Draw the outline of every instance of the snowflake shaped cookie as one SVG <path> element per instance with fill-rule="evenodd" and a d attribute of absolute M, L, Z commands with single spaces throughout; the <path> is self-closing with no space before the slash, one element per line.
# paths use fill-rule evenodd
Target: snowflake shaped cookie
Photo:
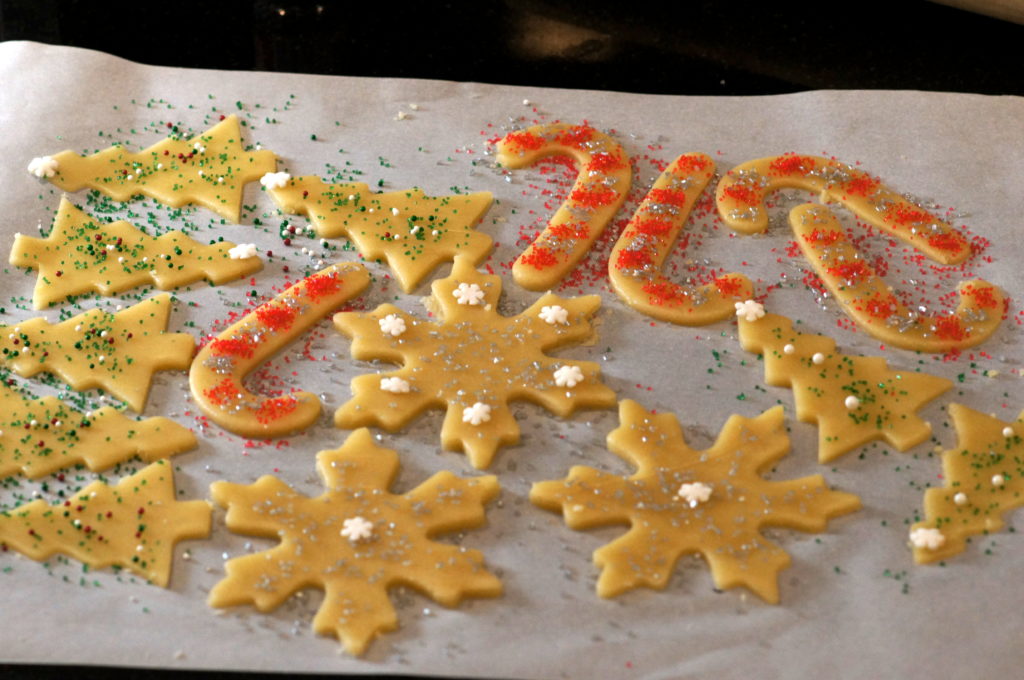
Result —
<path fill-rule="evenodd" d="M 707 560 L 717 587 L 723 589 L 744 585 L 770 604 L 779 602 L 777 574 L 791 563 L 788 554 L 760 534 L 761 527 L 782 526 L 810 532 L 822 532 L 830 518 L 857 510 L 861 506 L 857 496 L 829 490 L 821 475 L 783 481 L 766 481 L 759 474 L 785 455 L 790 445 L 784 427 L 782 407 L 776 407 L 752 419 L 731 415 L 712 448 L 699 452 L 687 446 L 675 415 L 650 413 L 639 404 L 628 400 L 620 403 L 620 427 L 608 435 L 609 450 L 637 467 L 637 473 L 627 478 L 580 465 L 572 468 L 567 479 L 535 483 L 530 494 L 531 502 L 543 508 L 562 513 L 569 528 L 582 529 L 627 523 L 632 527 L 626 534 L 595 551 L 594 562 L 602 571 L 596 587 L 599 597 L 613 597 L 636 587 L 664 588 L 680 556 L 699 551 Z"/>
<path fill-rule="evenodd" d="M 376 635 L 397 628 L 397 615 L 388 598 L 388 589 L 400 585 L 410 585 L 443 605 L 454 608 L 465 597 L 494 597 L 502 594 L 501 582 L 485 568 L 481 552 L 431 540 L 436 535 L 477 527 L 485 522 L 483 506 L 497 495 L 499 487 L 495 476 L 464 479 L 442 471 L 403 495 L 391 494 L 388 489 L 398 473 L 398 456 L 394 451 L 378 447 L 367 429 L 354 431 L 340 449 L 319 452 L 316 467 L 327 491 L 316 498 L 302 496 L 274 476 L 265 476 L 249 486 L 217 481 L 210 489 L 215 502 L 227 508 L 227 528 L 243 534 L 279 539 L 280 544 L 269 550 L 229 560 L 226 565 L 227 576 L 210 591 L 209 604 L 217 608 L 250 603 L 263 612 L 274 610 L 297 591 L 310 586 L 322 588 L 326 596 L 312 624 L 317 633 L 337 636 L 350 654 L 360 655 Z"/>
<path fill-rule="evenodd" d="M 548 293 L 520 315 L 504 318 L 496 310 L 501 291 L 500 278 L 475 271 L 469 258 L 457 257 L 450 277 L 433 283 L 433 300 L 440 311 L 440 321 L 418 319 L 387 303 L 368 313 L 347 312 L 334 316 L 336 328 L 353 339 L 352 356 L 363 361 L 376 359 L 401 364 L 401 368 L 385 375 L 373 374 L 356 377 L 352 383 L 354 397 L 336 412 L 335 425 L 345 429 L 374 425 L 394 432 L 428 408 L 443 408 L 448 411 L 440 434 L 445 449 L 464 451 L 476 468 L 487 468 L 500 446 L 519 442 L 519 428 L 509 407 L 509 401 L 529 400 L 564 418 L 580 408 L 608 408 L 615 404 L 614 392 L 602 383 L 597 363 L 554 359 L 545 355 L 547 350 L 588 340 L 593 334 L 590 318 L 600 306 L 598 295 L 567 299 Z M 393 315 L 405 321 L 406 331 L 396 338 L 381 332 L 380 322 Z M 455 294 L 461 286 L 482 291 L 479 305 L 460 304 Z M 543 309 L 555 305 L 567 311 L 566 323 L 550 324 L 542 317 Z M 398 394 L 382 388 L 382 379 L 398 377 L 408 383 L 410 392 Z"/>

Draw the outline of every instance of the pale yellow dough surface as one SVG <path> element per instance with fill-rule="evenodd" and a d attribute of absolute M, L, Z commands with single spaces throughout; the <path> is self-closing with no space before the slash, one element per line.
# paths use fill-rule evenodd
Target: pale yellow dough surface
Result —
<path fill-rule="evenodd" d="M 492 249 L 491 237 L 477 230 L 478 223 L 490 207 L 494 196 L 489 192 L 430 197 L 418 188 L 374 194 L 365 183 L 327 184 L 314 175 L 289 179 L 285 187 L 269 190 L 271 195 L 284 212 L 307 215 L 319 237 L 329 239 L 347 237 L 367 261 L 384 258 L 405 292 L 411 292 L 438 266 L 460 254 L 478 265 Z"/>
<path fill-rule="evenodd" d="M 769 385 L 792 387 L 798 420 L 817 424 L 819 431 L 818 461 L 826 463 L 871 441 L 882 440 L 904 451 L 926 440 L 931 434 L 932 426 L 915 415 L 917 410 L 952 387 L 950 380 L 921 373 L 889 369 L 885 358 L 847 355 L 839 352 L 834 341 L 826 336 L 799 333 L 789 318 L 769 313 L 753 322 L 739 317 L 739 341 L 744 350 L 763 355 L 765 379 Z M 856 399 L 856 406 L 848 405 L 847 399 Z"/>
<path fill-rule="evenodd" d="M 168 138 L 140 152 L 130 152 L 118 145 L 84 158 L 71 151 L 64 151 L 53 156 L 59 166 L 50 182 L 66 191 L 73 192 L 86 188 L 96 189 L 118 201 L 129 201 L 134 195 L 143 194 L 171 207 L 179 207 L 191 203 L 202 205 L 234 223 L 239 223 L 244 185 L 276 170 L 276 160 L 272 151 L 244 149 L 238 118 L 232 114 L 205 132 L 188 139 Z"/>
<path fill-rule="evenodd" d="M 335 264 L 292 285 L 274 299 L 260 306 L 226 329 L 200 350 L 191 365 L 189 380 L 195 402 L 212 421 L 238 435 L 257 438 L 275 438 L 305 429 L 315 421 L 322 410 L 317 395 L 303 391 L 276 397 L 255 394 L 243 385 L 244 377 L 347 301 L 361 294 L 369 284 L 369 275 L 361 264 Z"/>
<path fill-rule="evenodd" d="M 820 475 L 782 481 L 768 481 L 759 476 L 789 452 L 782 407 L 775 407 L 752 419 L 734 415 L 728 419 L 712 448 L 698 452 L 686 444 L 676 415 L 652 413 L 633 400 L 620 402 L 620 427 L 608 434 L 608 449 L 637 468 L 635 475 L 625 477 L 588 467 L 574 466 L 566 479 L 534 483 L 529 499 L 540 507 L 563 514 L 566 524 L 574 530 L 628 524 L 627 533 L 596 550 L 592 559 L 601 572 L 596 594 L 607 599 L 637 587 L 665 588 L 680 556 L 699 552 L 707 561 L 717 588 L 745 586 L 770 604 L 779 601 L 778 572 L 790 565 L 789 554 L 760 534 L 764 527 L 785 527 L 811 532 L 824 532 L 828 519 L 860 509 L 858 496 L 830 490 Z M 681 496 L 685 484 L 707 486 L 708 498 L 694 502 Z"/>
<path fill-rule="evenodd" d="M 194 339 L 187 333 L 165 333 L 172 304 L 170 295 L 163 294 L 114 313 L 93 309 L 52 326 L 45 318 L 36 318 L 8 326 L 0 326 L 0 350 L 10 366 L 22 377 L 31 377 L 43 371 L 54 373 L 77 391 L 99 388 L 126 402 L 133 411 L 141 412 L 144 408 L 154 373 L 159 370 L 186 370 L 192 362 Z"/>
<path fill-rule="evenodd" d="M 227 528 L 237 533 L 279 540 L 275 548 L 229 560 L 225 566 L 227 576 L 212 589 L 207 602 L 214 608 L 250 603 L 263 612 L 274 610 L 300 589 L 316 586 L 326 593 L 312 625 L 317 634 L 336 635 L 350 654 L 361 655 L 376 636 L 398 627 L 398 617 L 389 599 L 388 590 L 403 584 L 450 608 L 466 597 L 496 597 L 502 593 L 501 581 L 486 569 L 481 552 L 431 540 L 435 536 L 478 527 L 485 523 L 484 506 L 499 493 L 496 476 L 463 479 L 445 471 L 436 474 L 401 496 L 388 491 L 399 470 L 398 454 L 375 443 L 368 429 L 353 431 L 341 448 L 319 452 L 316 467 L 326 491 L 315 499 L 303 496 L 275 477 L 265 476 L 248 486 L 216 481 L 211 487 L 212 498 L 227 510 Z M 369 535 L 354 539 L 341 533 L 349 520 L 369 522 Z"/>
<path fill-rule="evenodd" d="M 508 402 L 521 400 L 533 402 L 564 418 L 580 408 L 608 408 L 615 404 L 614 392 L 601 382 L 599 365 L 593 362 L 563 360 L 547 356 L 545 351 L 586 341 L 594 336 L 591 319 L 601 305 L 599 295 L 565 298 L 548 293 L 519 315 L 506 317 L 497 313 L 502 279 L 478 272 L 467 258 L 457 256 L 450 277 L 432 283 L 432 299 L 440 312 L 437 321 L 419 319 L 387 303 L 370 312 L 345 312 L 333 317 L 337 329 L 352 339 L 352 358 L 402 364 L 399 370 L 359 376 L 352 381 L 353 398 L 335 412 L 335 425 L 345 429 L 374 425 L 395 432 L 427 409 L 446 409 L 440 436 L 445 449 L 465 452 L 474 468 L 487 468 L 500 447 L 519 442 L 520 430 Z M 564 366 L 566 371 L 579 371 L 580 380 L 572 386 L 557 386 L 555 373 Z M 541 318 L 544 308 L 557 306 L 566 311 L 565 323 L 547 323 Z M 397 336 L 383 332 L 381 324 L 391 315 L 401 320 L 406 330 Z M 474 289 L 479 295 L 478 304 L 459 304 L 455 294 L 461 289 Z M 409 390 L 397 393 L 384 390 L 383 379 L 406 382 Z M 466 421 L 466 409 L 486 409 L 486 418 L 476 424 Z"/>
<path fill-rule="evenodd" d="M 42 309 L 76 295 L 95 292 L 108 297 L 148 283 L 167 291 L 205 278 L 215 286 L 261 270 L 263 261 L 256 257 L 232 259 L 228 251 L 236 245 L 226 241 L 204 246 L 179 231 L 170 231 L 158 237 L 150 237 L 124 220 L 107 224 L 93 218 L 76 207 L 65 196 L 61 201 L 50 235 L 42 239 L 17 233 L 9 260 L 12 265 L 38 270 L 33 297 L 35 309 Z"/>
<path fill-rule="evenodd" d="M 123 479 L 114 487 L 97 480 L 73 495 L 66 502 L 51 506 L 40 499 L 0 514 L 0 541 L 36 561 L 42 561 L 56 553 L 66 554 L 94 568 L 121 566 L 162 587 L 169 584 L 175 544 L 181 540 L 208 538 L 211 526 L 211 507 L 207 501 L 180 501 L 176 499 L 171 462 L 160 460 Z"/>

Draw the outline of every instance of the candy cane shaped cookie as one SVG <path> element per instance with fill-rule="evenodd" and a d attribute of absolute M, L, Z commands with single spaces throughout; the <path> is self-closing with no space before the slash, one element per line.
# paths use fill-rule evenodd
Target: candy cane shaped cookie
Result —
<path fill-rule="evenodd" d="M 787 154 L 749 161 L 730 170 L 718 185 L 716 197 L 719 212 L 724 222 L 732 229 L 744 233 L 760 233 L 769 226 L 764 197 L 773 190 L 781 188 L 799 188 L 820 192 L 821 202 L 839 201 L 864 221 L 899 238 L 942 265 L 958 264 L 967 259 L 971 252 L 969 243 L 958 231 L 928 211 L 923 210 L 863 171 L 837 161 L 821 157 Z"/>
<path fill-rule="evenodd" d="M 513 264 L 513 276 L 517 283 L 530 290 L 548 290 L 560 281 L 584 256 L 624 202 L 631 183 L 631 168 L 629 159 L 619 144 L 609 136 L 587 125 L 550 124 L 536 126 L 506 135 L 497 145 L 497 160 L 500 165 L 513 169 L 525 167 L 546 156 L 563 155 L 574 157 L 579 165 L 579 172 L 570 195 L 557 210 L 542 233 Z"/>
<path fill-rule="evenodd" d="M 702 152 L 680 155 L 659 177 L 618 239 L 609 259 L 609 275 L 613 288 L 622 300 L 635 309 L 650 316 L 679 325 L 703 325 L 734 316 L 736 300 L 745 300 L 753 296 L 753 287 L 748 278 L 738 273 L 726 274 L 705 285 L 683 285 L 670 281 L 661 271 L 661 267 L 676 241 L 698 197 L 710 181 L 715 171 L 715 163 Z"/>
<path fill-rule="evenodd" d="M 222 427 L 241 436 L 257 438 L 274 438 L 304 429 L 313 423 L 320 414 L 321 404 L 314 394 L 302 392 L 275 397 L 256 395 L 241 384 L 248 373 L 348 300 L 359 295 L 369 285 L 369 276 L 363 265 L 350 263 L 333 265 L 293 285 L 273 300 L 262 305 L 231 326 L 200 350 L 190 368 L 190 386 L 195 400 L 208 417 Z"/>
<path fill-rule="evenodd" d="M 960 300 L 954 315 L 928 315 L 901 304 L 891 290 L 849 241 L 836 217 L 826 206 L 805 203 L 790 211 L 789 219 L 798 244 L 815 271 L 848 315 L 871 335 L 893 346 L 911 350 L 936 353 L 963 349 L 977 345 L 992 335 L 1001 322 L 1005 303 L 1002 291 L 997 287 L 982 280 L 962 282 L 958 289 Z"/>

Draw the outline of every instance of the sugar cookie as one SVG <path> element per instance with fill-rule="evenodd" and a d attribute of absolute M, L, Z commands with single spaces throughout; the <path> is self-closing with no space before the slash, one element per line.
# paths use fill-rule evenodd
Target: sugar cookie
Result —
<path fill-rule="evenodd" d="M 36 318 L 8 326 L 0 326 L 0 355 L 21 376 L 30 377 L 44 371 L 56 374 L 77 391 L 99 388 L 124 401 L 136 412 L 143 411 L 155 370 L 186 370 L 192 362 L 194 339 L 186 333 L 165 333 L 172 305 L 170 295 L 162 294 L 115 313 L 93 309 L 52 326 L 45 318 Z"/>
<path fill-rule="evenodd" d="M 209 418 L 225 429 L 245 437 L 274 438 L 304 429 L 315 422 L 321 411 L 320 401 L 313 393 L 301 392 L 275 397 L 256 395 L 243 386 L 245 376 L 345 302 L 359 295 L 369 284 L 369 275 L 363 265 L 350 263 L 333 265 L 293 285 L 273 300 L 261 305 L 224 331 L 200 350 L 192 364 L 189 377 L 192 394 L 197 404 Z"/>
<path fill-rule="evenodd" d="M 513 276 L 518 284 L 530 290 L 539 291 L 551 289 L 581 260 L 624 202 L 631 184 L 631 162 L 621 146 L 609 136 L 587 125 L 548 124 L 510 133 L 498 142 L 496 160 L 503 167 L 514 169 L 525 167 L 546 156 L 565 155 L 575 158 L 579 166 L 579 172 L 572 191 L 550 220 L 546 228 L 513 264 Z"/>
<path fill-rule="evenodd" d="M 178 501 L 175 496 L 172 467 L 168 460 L 160 460 L 123 479 L 115 487 L 96 480 L 62 503 L 52 506 L 40 499 L 0 514 L 0 542 L 36 561 L 42 561 L 56 553 L 65 554 L 96 569 L 114 565 L 127 569 L 162 587 L 166 587 L 169 581 L 175 544 L 182 540 L 209 537 L 211 525 L 211 507 L 207 501 Z"/>
<path fill-rule="evenodd" d="M 917 564 L 932 563 L 946 559 L 963 551 L 970 536 L 995 533 L 1004 527 L 1003 515 L 1013 509 L 1024 505 L 1024 412 L 1011 424 L 954 402 L 948 409 L 958 436 L 956 447 L 942 453 L 942 488 L 928 488 L 924 494 L 925 521 L 914 524 L 911 530 L 914 559 Z"/>
<path fill-rule="evenodd" d="M 272 611 L 300 589 L 317 586 L 326 593 L 312 626 L 317 634 L 336 635 L 350 654 L 360 655 L 377 635 L 398 628 L 397 615 L 387 596 L 389 588 L 400 585 L 411 587 L 447 607 L 454 607 L 465 597 L 497 597 L 502 591 L 500 580 L 485 568 L 481 552 L 431 540 L 434 536 L 478 527 L 485 523 L 484 505 L 496 496 L 500 488 L 494 476 L 465 479 L 441 471 L 402 496 L 388 492 L 399 470 L 397 453 L 376 445 L 367 429 L 354 431 L 341 448 L 317 454 L 317 470 L 327 491 L 315 498 L 303 496 L 275 477 L 264 476 L 248 487 L 221 481 L 210 486 L 213 499 L 227 509 L 226 524 L 234 532 L 280 540 L 275 548 L 229 560 L 225 566 L 227 576 L 210 591 L 208 602 L 213 608 L 252 603 L 259 611 Z"/>
<path fill-rule="evenodd" d="M 903 452 L 925 440 L 931 435 L 931 425 L 915 415 L 916 410 L 953 387 L 949 380 L 921 373 L 888 369 L 886 360 L 880 357 L 851 356 L 839 352 L 834 341 L 828 337 L 801 333 L 795 330 L 790 319 L 773 313 L 757 317 L 741 316 L 738 321 L 740 343 L 744 350 L 763 355 L 766 382 L 770 385 L 792 387 L 797 417 L 801 422 L 816 423 L 819 429 L 818 462 L 826 463 L 868 442 L 882 439 Z"/>
<path fill-rule="evenodd" d="M 637 311 L 661 320 L 683 325 L 702 325 L 732 317 L 734 301 L 750 298 L 754 287 L 747 277 L 737 273 L 724 274 L 707 285 L 680 285 L 668 279 L 660 270 L 677 239 L 697 199 L 715 173 L 715 165 L 709 156 L 699 153 L 680 155 L 659 177 L 618 239 L 609 259 L 609 276 L 613 288 L 620 298 Z"/>
<path fill-rule="evenodd" d="M 334 316 L 336 328 L 353 339 L 351 351 L 353 358 L 403 364 L 401 369 L 387 373 L 358 376 L 352 382 L 353 398 L 336 411 L 335 424 L 344 429 L 373 425 L 395 432 L 428 408 L 447 409 L 440 436 L 445 449 L 465 452 L 474 468 L 487 468 L 500 446 L 518 443 L 520 431 L 509 406 L 509 401 L 529 400 L 564 418 L 579 408 L 608 408 L 615 404 L 614 392 L 600 382 L 600 370 L 597 363 L 554 359 L 544 355 L 547 350 L 584 341 L 594 335 L 590 319 L 601 303 L 597 295 L 567 299 L 548 293 L 521 314 L 511 317 L 500 316 L 497 309 L 501 291 L 501 278 L 480 274 L 466 257 L 456 256 L 450 277 L 432 283 L 432 297 L 439 310 L 440 321 L 420 320 L 387 303 L 370 313 L 348 312 Z M 581 376 L 572 387 L 558 385 L 555 373 L 564 366 L 578 367 Z M 406 330 L 394 335 L 389 317 L 401 319 Z M 399 378 L 404 386 L 395 386 L 391 378 Z"/>
<path fill-rule="evenodd" d="M 490 206 L 493 198 L 489 192 L 430 197 L 417 188 L 385 193 L 372 193 L 365 183 L 328 184 L 313 175 L 291 179 L 268 192 L 286 213 L 307 215 L 319 238 L 349 237 L 365 260 L 385 259 L 405 292 L 413 291 L 441 262 L 449 261 L 457 254 L 464 254 L 475 264 L 481 262 L 492 249 L 492 239 L 475 228 Z"/>
<path fill-rule="evenodd" d="M 743 233 L 756 233 L 766 230 L 769 222 L 764 197 L 772 191 L 781 188 L 799 188 L 820 192 L 821 202 L 835 200 L 842 203 L 862 220 L 902 240 L 941 264 L 957 264 L 967 259 L 971 252 L 969 243 L 958 231 L 931 213 L 918 207 L 865 172 L 834 160 L 821 157 L 786 154 L 749 161 L 731 169 L 719 183 L 716 194 L 719 213 L 728 226 Z"/>
<path fill-rule="evenodd" d="M 834 214 L 825 206 L 806 204 L 795 207 L 790 213 L 789 219 L 798 244 L 816 273 L 841 306 L 844 312 L 874 337 L 896 347 L 923 352 L 945 352 L 969 348 L 986 340 L 1000 325 L 1005 305 L 1004 295 L 999 288 L 983 280 L 961 282 L 958 288 L 960 302 L 954 315 L 930 315 L 903 305 L 850 242 Z"/>
<path fill-rule="evenodd" d="M 596 594 L 609 599 L 639 586 L 664 589 L 680 556 L 699 552 L 707 561 L 717 588 L 726 589 L 743 585 L 770 604 L 779 601 L 778 572 L 790 565 L 789 554 L 760 535 L 762 527 L 785 527 L 811 532 L 823 532 L 828 519 L 860 509 L 858 496 L 829 490 L 820 474 L 787 481 L 767 481 L 759 475 L 789 452 L 782 407 L 777 406 L 752 419 L 731 415 L 712 448 L 698 452 L 687 445 L 675 414 L 654 414 L 632 400 L 620 402 L 620 426 L 608 435 L 608 449 L 637 468 L 635 475 L 624 477 L 587 467 L 574 466 L 566 479 L 534 483 L 530 493 L 532 503 L 563 515 L 567 526 L 576 530 L 612 525 L 630 524 L 629 532 L 594 552 L 594 563 L 601 571 Z"/>
<path fill-rule="evenodd" d="M 111 296 L 138 286 L 150 283 L 165 291 L 204 279 L 217 286 L 262 269 L 262 262 L 258 257 L 232 258 L 228 252 L 236 245 L 226 241 L 204 246 L 179 231 L 170 231 L 158 237 L 151 237 L 124 221 L 108 223 L 97 221 L 62 198 L 50 235 L 44 239 L 17 234 L 9 259 L 11 265 L 39 270 L 33 296 L 35 309 L 43 309 L 69 297 L 94 291 L 105 296 Z"/>
<path fill-rule="evenodd" d="M 55 185 L 66 191 L 75 192 L 85 188 L 95 189 L 118 201 L 129 201 L 134 195 L 143 194 L 171 207 L 179 207 L 191 203 L 202 205 L 234 223 L 238 223 L 245 184 L 259 179 L 277 168 L 274 152 L 263 150 L 245 150 L 242 145 L 238 117 L 231 115 L 205 132 L 186 140 L 170 137 L 138 153 L 133 153 L 115 145 L 85 158 L 71 151 L 64 151 L 51 157 L 55 171 L 46 177 Z"/>

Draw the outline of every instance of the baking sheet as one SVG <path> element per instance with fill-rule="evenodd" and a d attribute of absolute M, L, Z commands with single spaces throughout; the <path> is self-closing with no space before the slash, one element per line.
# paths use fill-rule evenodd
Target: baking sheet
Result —
<path fill-rule="evenodd" d="M 914 567 L 905 537 L 926 485 L 941 484 L 936 445 L 951 447 L 956 439 L 942 409 L 953 400 L 1011 421 L 1024 405 L 1019 311 L 1014 301 L 996 337 L 953 361 L 886 348 L 862 333 L 840 327 L 838 311 L 802 285 L 802 261 L 785 252 L 790 238 L 780 209 L 768 236 L 734 237 L 711 221 L 694 226 L 695 240 L 671 262 L 742 271 L 768 291 L 768 309 L 801 319 L 811 331 L 832 334 L 845 351 L 884 355 L 895 367 L 916 367 L 957 380 L 956 388 L 922 412 L 934 424 L 935 440 L 902 454 L 877 443 L 825 466 L 816 463 L 816 429 L 793 421 L 790 391 L 763 386 L 761 366 L 738 347 L 733 321 L 692 329 L 652 321 L 621 304 L 598 275 L 608 239 L 584 267 L 590 275 L 564 292 L 599 292 L 604 299 L 598 343 L 558 354 L 601 362 L 607 383 L 622 397 L 679 414 L 691 444 L 705 446 L 732 412 L 752 416 L 780 402 L 786 406 L 794 450 L 773 473 L 778 480 L 822 472 L 832 486 L 862 495 L 863 511 L 832 521 L 828 533 L 769 532 L 794 558 L 780 578 L 782 604 L 768 606 L 741 588 L 719 594 L 699 558 L 683 558 L 665 592 L 637 590 L 609 601 L 596 598 L 590 553 L 623 530 L 569 531 L 557 515 L 534 508 L 527 498 L 531 482 L 562 477 L 574 463 L 630 472 L 602 443 L 617 421 L 615 412 L 585 412 L 563 421 L 530 404 L 517 406 L 524 440 L 501 451 L 491 469 L 504 487 L 500 500 L 488 507 L 488 526 L 456 537 L 460 544 L 479 549 L 504 582 L 505 596 L 448 610 L 413 592 L 395 592 L 401 628 L 376 640 L 363 659 L 348 658 L 334 639 L 313 636 L 309 625 L 321 596 L 312 589 L 269 615 L 244 607 L 216 613 L 205 605 L 206 592 L 222 577 L 223 559 L 272 544 L 227 532 L 217 509 L 211 540 L 179 543 L 169 590 L 146 585 L 126 572 L 84 571 L 78 562 L 54 559 L 42 566 L 11 552 L 0 554 L 0 659 L 10 662 L 95 663 L 171 667 L 532 678 L 835 677 L 1014 677 L 1024 659 L 1020 637 L 1024 540 L 1010 531 L 980 539 L 945 566 Z M 692 150 L 711 153 L 721 172 L 752 158 L 792 151 L 855 161 L 896 188 L 955 211 L 955 223 L 992 244 L 969 264 L 970 271 L 1003 287 L 1014 300 L 1023 294 L 1020 186 L 1024 180 L 1024 102 L 1019 98 L 911 92 L 816 92 L 772 97 L 672 97 L 425 81 L 225 72 L 148 67 L 86 50 L 16 42 L 0 44 L 1 214 L 5 248 L 15 232 L 34 234 L 53 217 L 61 193 L 24 172 L 30 158 L 63 150 L 92 151 L 121 140 L 136 150 L 161 139 L 160 124 L 173 120 L 200 132 L 222 112 L 246 118 L 245 140 L 275 151 L 292 175 L 362 172 L 359 178 L 390 191 L 418 185 L 433 196 L 460 187 L 494 192 L 496 201 L 480 227 L 499 244 L 488 264 L 502 275 L 508 308 L 519 311 L 537 297 L 515 285 L 505 266 L 522 250 L 521 229 L 533 234 L 558 202 L 543 193 L 560 166 L 504 173 L 494 168 L 485 143 L 514 125 L 558 119 L 612 129 L 637 163 L 634 197 L 618 217 L 626 220 L 657 173 L 653 164 Z M 164 414 L 197 431 L 200 447 L 174 459 L 182 498 L 205 498 L 211 481 L 248 483 L 270 472 L 307 494 L 321 492 L 313 468 L 316 451 L 339 446 L 346 434 L 331 427 L 330 413 L 348 398 L 350 378 L 374 368 L 348 359 L 349 341 L 323 323 L 312 337 L 309 361 L 298 342 L 271 366 L 287 385 L 323 394 L 324 414 L 317 426 L 279 446 L 254 446 L 213 426 L 200 430 L 183 372 L 159 374 L 144 415 Z M 302 238 L 285 248 L 277 232 L 282 218 L 257 184 L 248 186 L 244 204 L 259 206 L 241 225 L 223 225 L 211 212 L 192 208 L 183 219 L 196 226 L 196 236 L 254 243 L 276 257 L 255 279 L 212 288 L 200 283 L 179 291 L 171 328 L 201 334 L 247 303 L 250 289 L 263 293 L 312 261 L 299 248 L 321 250 L 316 239 Z M 438 450 L 439 411 L 380 439 L 402 456 L 397 491 L 406 491 L 439 469 L 477 475 L 461 454 Z M 30 295 L 35 276 L 7 267 L 0 281 L 6 323 L 38 315 L 12 298 Z M 407 296 L 386 279 L 386 268 L 370 265 L 378 280 L 362 300 L 369 308 L 388 300 L 420 314 L 429 283 Z M 889 282 L 906 290 L 917 282 L 940 285 L 933 299 L 952 289 L 948 272 L 918 271 L 897 257 Z M 66 482 L 14 480 L 0 490 L 0 501 L 9 507 L 35 490 L 53 503 L 55 490 L 77 483 L 71 474 Z M 54 390 L 35 381 L 24 381 L 41 395 Z M 327 261 L 355 259 L 339 249 Z M 779 203 L 810 197 L 793 191 Z M 79 472 L 78 485 L 95 478 Z"/>

